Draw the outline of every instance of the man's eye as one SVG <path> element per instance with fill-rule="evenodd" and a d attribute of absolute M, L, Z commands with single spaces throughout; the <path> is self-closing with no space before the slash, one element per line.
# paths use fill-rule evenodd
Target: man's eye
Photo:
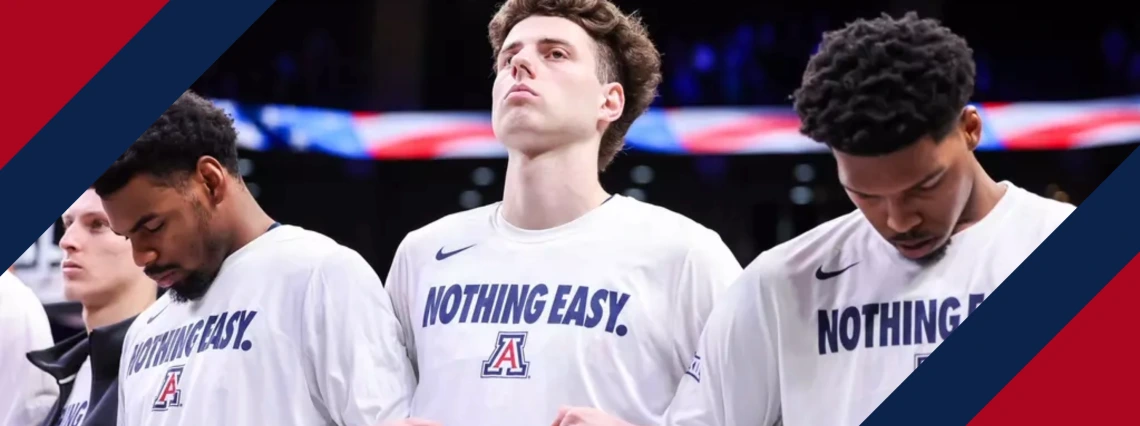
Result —
<path fill-rule="evenodd" d="M 941 179 L 928 183 L 920 187 L 920 189 L 925 191 L 935 189 L 942 182 Z"/>

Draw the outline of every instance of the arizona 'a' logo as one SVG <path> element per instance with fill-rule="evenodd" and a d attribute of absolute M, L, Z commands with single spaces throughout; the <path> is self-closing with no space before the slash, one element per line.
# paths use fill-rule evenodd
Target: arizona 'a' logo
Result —
<path fill-rule="evenodd" d="M 526 332 L 500 332 L 497 338 L 496 347 L 488 359 L 483 362 L 481 377 L 486 378 L 529 378 L 529 362 L 525 360 L 524 349 L 527 336 Z"/>
<path fill-rule="evenodd" d="M 166 411 L 169 407 L 182 407 L 181 389 L 180 382 L 184 366 L 179 365 L 170 367 L 167 371 L 162 385 L 152 407 L 153 411 Z"/>

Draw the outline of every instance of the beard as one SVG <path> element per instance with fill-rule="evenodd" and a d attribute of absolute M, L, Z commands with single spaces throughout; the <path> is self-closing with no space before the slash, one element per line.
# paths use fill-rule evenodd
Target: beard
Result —
<path fill-rule="evenodd" d="M 902 257 L 921 266 L 926 267 L 935 264 L 944 258 L 953 239 L 953 233 L 944 243 L 929 252 L 921 257 L 917 258 Z M 926 232 L 916 231 L 905 233 L 887 237 L 888 241 L 893 244 L 905 244 L 930 239 L 934 234 Z"/>
<path fill-rule="evenodd" d="M 909 259 L 913 262 L 923 267 L 927 267 L 937 263 L 945 257 L 953 239 L 949 239 L 943 244 L 926 255 L 916 259 Z"/>
<path fill-rule="evenodd" d="M 154 266 L 145 271 L 149 274 L 158 275 L 167 270 L 178 269 L 186 271 L 186 276 L 166 289 L 174 303 L 185 303 L 199 300 L 205 296 L 215 280 L 226 257 L 229 238 L 210 231 L 209 223 L 211 216 L 201 203 L 195 200 L 192 204 L 197 218 L 197 228 L 193 235 L 199 235 L 201 239 L 190 244 L 191 251 L 197 252 L 203 261 L 202 266 L 195 269 L 188 269 L 175 265 Z"/>
<path fill-rule="evenodd" d="M 185 303 L 198 300 L 204 297 L 213 282 L 216 275 L 212 275 L 200 270 L 189 271 L 186 278 L 166 289 L 171 300 L 176 303 Z"/>

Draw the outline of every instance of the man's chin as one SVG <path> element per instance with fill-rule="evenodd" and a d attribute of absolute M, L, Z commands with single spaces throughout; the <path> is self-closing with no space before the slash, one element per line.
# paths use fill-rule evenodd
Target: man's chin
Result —
<path fill-rule="evenodd" d="M 204 297 L 210 287 L 211 281 L 185 280 L 184 281 L 176 283 L 165 289 L 171 300 L 176 303 L 185 303 L 199 300 Z"/>
<path fill-rule="evenodd" d="M 946 241 L 937 246 L 921 256 L 913 257 L 907 257 L 909 260 L 922 266 L 929 266 L 934 264 L 943 259 L 946 255 L 951 242 L 951 240 L 946 240 Z"/>

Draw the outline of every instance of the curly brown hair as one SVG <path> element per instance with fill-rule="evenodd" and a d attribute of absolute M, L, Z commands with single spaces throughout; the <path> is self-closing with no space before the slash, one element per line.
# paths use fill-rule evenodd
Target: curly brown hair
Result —
<path fill-rule="evenodd" d="M 597 43 L 599 80 L 605 83 L 618 82 L 624 88 L 625 104 L 620 118 L 610 124 L 602 136 L 598 161 L 599 170 L 604 171 L 622 148 L 625 136 L 633 122 L 646 111 L 656 95 L 656 90 L 662 79 L 660 53 L 650 39 L 646 28 L 637 13 L 625 14 L 615 5 L 608 0 L 506 0 L 488 25 L 488 36 L 494 53 L 499 52 L 510 30 L 521 21 L 532 16 L 564 17 L 582 27 Z"/>

